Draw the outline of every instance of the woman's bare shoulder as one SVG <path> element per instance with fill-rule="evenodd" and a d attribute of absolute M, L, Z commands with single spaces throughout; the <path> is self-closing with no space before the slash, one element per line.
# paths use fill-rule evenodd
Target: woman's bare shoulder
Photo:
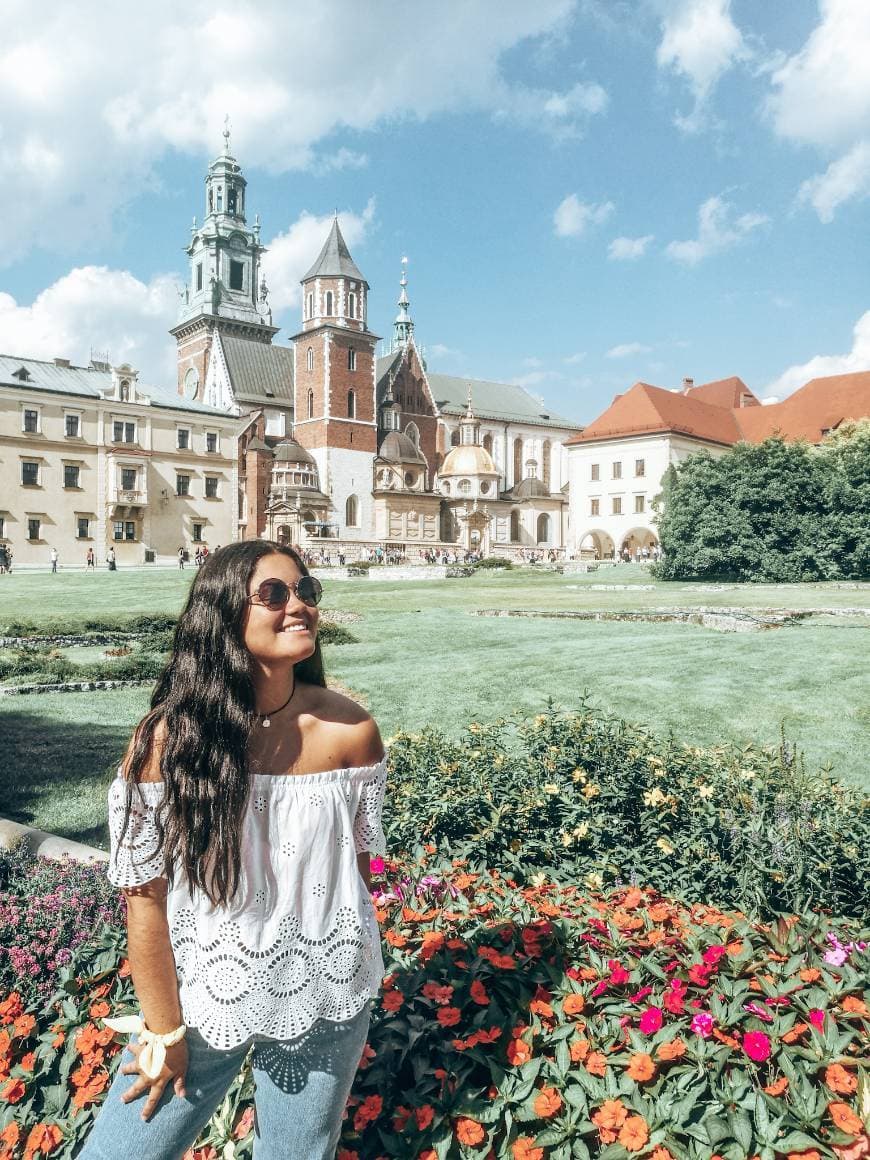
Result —
<path fill-rule="evenodd" d="M 166 736 L 166 724 L 161 718 L 154 727 L 151 749 L 145 765 L 138 778 L 139 782 L 162 782 L 161 758 Z M 122 773 L 125 778 L 129 777 L 130 764 L 137 740 L 145 722 L 140 722 L 132 736 L 122 763 Z"/>
<path fill-rule="evenodd" d="M 379 763 L 385 752 L 376 722 L 366 710 L 351 698 L 334 690 L 312 686 L 306 699 L 305 709 L 312 723 L 310 728 L 328 742 L 330 750 L 339 754 L 342 766 L 355 767 Z"/>

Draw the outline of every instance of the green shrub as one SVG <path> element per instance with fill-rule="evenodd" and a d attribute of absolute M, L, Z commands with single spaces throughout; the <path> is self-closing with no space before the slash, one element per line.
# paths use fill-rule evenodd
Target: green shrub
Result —
<path fill-rule="evenodd" d="M 513 564 L 510 559 L 499 557 L 485 557 L 475 563 L 474 567 L 478 569 L 503 569 L 508 570 L 512 568 Z"/>
<path fill-rule="evenodd" d="M 336 645 L 358 643 L 357 638 L 342 624 L 326 620 L 321 620 L 318 629 L 318 636 L 322 644 L 332 644 Z"/>
<path fill-rule="evenodd" d="M 397 736 L 391 745 L 391 780 L 386 821 L 391 849 L 416 853 L 422 841 L 530 883 L 539 872 L 562 882 L 584 881 L 591 887 L 627 882 L 650 886 L 684 899 L 737 907 L 749 914 L 762 916 L 814 906 L 847 915 L 870 916 L 870 798 L 822 773 L 809 774 L 790 745 L 771 750 L 727 745 L 704 749 L 663 738 L 584 704 L 574 713 L 550 708 L 532 721 L 512 718 L 487 725 L 472 723 L 463 739 L 451 740 L 434 730 Z"/>

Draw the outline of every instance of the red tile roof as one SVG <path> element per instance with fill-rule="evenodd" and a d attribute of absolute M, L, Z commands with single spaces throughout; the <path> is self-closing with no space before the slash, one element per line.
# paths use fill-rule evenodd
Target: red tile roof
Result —
<path fill-rule="evenodd" d="M 741 441 L 760 442 L 776 433 L 789 440 L 802 439 L 818 443 L 826 431 L 836 428 L 843 420 L 870 417 L 870 371 L 811 380 L 781 403 L 763 406 L 737 376 L 690 388 L 684 392 L 673 392 L 638 381 L 626 394 L 616 396 L 611 405 L 579 434 L 567 441 L 567 445 L 661 433 L 679 433 L 704 442 L 728 445 Z"/>

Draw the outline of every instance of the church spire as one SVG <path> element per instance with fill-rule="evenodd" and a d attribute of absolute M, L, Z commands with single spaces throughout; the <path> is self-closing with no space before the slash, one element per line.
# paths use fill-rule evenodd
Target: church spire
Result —
<path fill-rule="evenodd" d="M 467 390 L 466 412 L 460 421 L 460 445 L 479 445 L 479 438 L 480 424 L 472 409 L 472 387 L 469 382 Z"/>
<path fill-rule="evenodd" d="M 406 346 L 413 336 L 414 324 L 409 313 L 409 300 L 407 294 L 407 270 L 408 258 L 403 256 L 402 261 L 402 272 L 400 282 L 401 289 L 397 304 L 400 308 L 394 323 L 394 333 L 393 348 L 397 349 Z"/>

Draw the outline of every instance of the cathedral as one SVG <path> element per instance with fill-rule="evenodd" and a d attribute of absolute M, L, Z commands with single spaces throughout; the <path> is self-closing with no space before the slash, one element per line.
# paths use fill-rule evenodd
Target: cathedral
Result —
<path fill-rule="evenodd" d="M 336 216 L 319 254 L 303 277 L 300 327 L 285 345 L 277 341 L 263 272 L 259 216 L 249 226 L 246 215 L 247 183 L 225 133 L 224 152 L 207 168 L 203 224 L 194 219 L 188 244 L 189 282 L 183 291 L 178 322 L 171 331 L 177 342 L 178 392 L 187 402 L 238 418 L 235 538 L 269 537 L 310 548 L 390 547 L 413 554 L 432 549 L 511 553 L 521 549 L 563 550 L 568 538 L 567 454 L 563 444 L 582 427 L 549 411 L 542 402 L 517 385 L 452 377 L 430 372 L 415 339 L 403 259 L 398 308 L 387 350 L 378 357 L 380 338 L 369 326 L 369 284 L 350 254 Z"/>

